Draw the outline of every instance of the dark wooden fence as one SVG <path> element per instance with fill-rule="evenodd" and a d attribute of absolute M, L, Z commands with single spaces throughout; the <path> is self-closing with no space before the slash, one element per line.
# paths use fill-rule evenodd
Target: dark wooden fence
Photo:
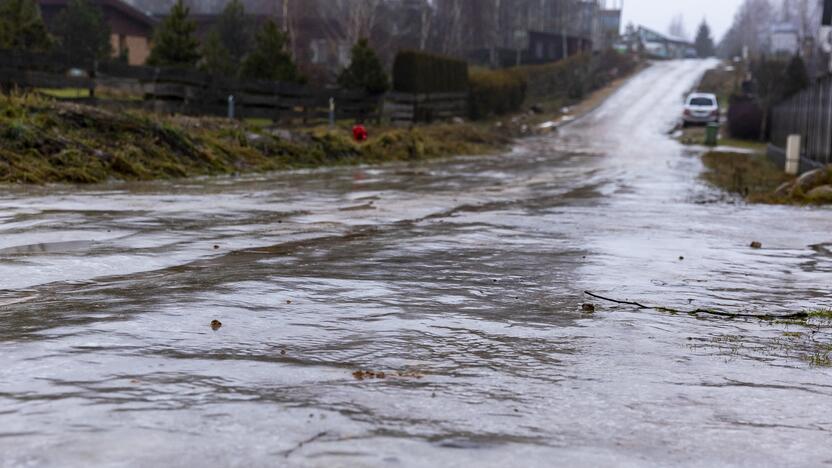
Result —
<path fill-rule="evenodd" d="M 448 93 L 414 94 L 399 93 L 393 92 L 386 95 L 384 105 L 384 117 L 393 123 L 406 124 L 417 122 L 427 122 L 440 121 L 468 115 L 469 97 L 468 93 Z"/>
<path fill-rule="evenodd" d="M 783 150 L 786 146 L 787 137 L 792 134 L 800 134 L 804 157 L 818 164 L 832 164 L 832 76 L 828 76 L 819 80 L 809 88 L 774 107 L 771 118 L 771 139 L 773 144 Z"/>
<path fill-rule="evenodd" d="M 97 63 L 80 63 L 69 60 L 60 54 L 37 54 L 12 51 L 0 51 L 0 87 L 28 89 L 61 89 L 72 88 L 89 90 L 89 96 L 77 100 L 88 104 L 121 108 L 135 107 L 162 113 L 202 116 L 229 116 L 229 100 L 233 100 L 233 114 L 235 118 L 261 118 L 281 122 L 301 121 L 305 123 L 326 122 L 330 113 L 330 102 L 334 100 L 335 120 L 381 120 L 385 115 L 396 123 L 428 122 L 467 115 L 467 93 L 422 95 L 391 93 L 385 96 L 375 96 L 360 92 L 341 89 L 325 89 L 291 83 L 251 80 L 240 80 L 206 74 L 196 70 L 129 66 L 117 62 Z M 113 95 L 121 95 L 128 98 L 113 98 Z"/>

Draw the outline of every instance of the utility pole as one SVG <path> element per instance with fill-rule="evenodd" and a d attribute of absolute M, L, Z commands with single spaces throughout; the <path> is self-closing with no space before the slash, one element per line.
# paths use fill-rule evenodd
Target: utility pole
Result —
<path fill-rule="evenodd" d="M 568 12 L 569 8 L 569 0 L 561 0 L 561 21 L 562 51 L 562 59 L 566 59 L 568 56 L 568 41 L 566 33 L 567 17 Z"/>
<path fill-rule="evenodd" d="M 828 71 L 832 74 L 832 0 L 824 0 L 821 26 L 820 33 L 820 42 L 824 51 L 828 55 L 830 59 Z"/>

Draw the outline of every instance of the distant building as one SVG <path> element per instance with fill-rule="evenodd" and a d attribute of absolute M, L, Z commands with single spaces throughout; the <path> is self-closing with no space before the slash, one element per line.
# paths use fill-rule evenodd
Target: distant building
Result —
<path fill-rule="evenodd" d="M 125 54 L 130 65 L 143 65 L 150 54 L 151 40 L 156 23 L 154 19 L 120 0 L 90 0 L 92 4 L 101 8 L 103 15 L 111 30 L 111 43 L 114 58 Z M 45 23 L 50 27 L 53 23 L 56 16 L 67 7 L 69 0 L 38 0 Z"/>
<path fill-rule="evenodd" d="M 617 48 L 623 50 L 639 51 L 655 58 L 664 59 L 672 59 L 693 58 L 697 57 L 695 45 L 691 42 L 685 39 L 662 34 L 648 28 L 640 27 L 627 33 L 616 47 Z"/>
<path fill-rule="evenodd" d="M 801 48 L 800 33 L 795 25 L 788 23 L 783 23 L 772 26 L 771 36 L 771 53 L 778 55 L 794 55 L 799 53 Z"/>
<path fill-rule="evenodd" d="M 594 44 L 595 50 L 604 50 L 610 48 L 620 38 L 622 11 L 621 9 L 606 9 L 598 11 L 598 23 L 595 36 Z"/>

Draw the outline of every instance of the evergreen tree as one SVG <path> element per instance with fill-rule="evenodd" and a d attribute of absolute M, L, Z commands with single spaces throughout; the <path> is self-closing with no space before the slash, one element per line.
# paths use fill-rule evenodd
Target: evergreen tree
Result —
<path fill-rule="evenodd" d="M 804 61 L 799 55 L 795 55 L 791 60 L 788 65 L 785 72 L 785 78 L 783 98 L 789 97 L 807 88 L 810 84 L 810 80 L 807 68 Z"/>
<path fill-rule="evenodd" d="M 370 46 L 367 38 L 362 38 L 352 47 L 352 54 L 350 66 L 344 69 L 338 78 L 338 84 L 343 87 L 349 89 L 362 89 L 371 94 L 380 94 L 385 92 L 390 89 L 390 82 L 388 77 L 380 60 L 375 52 Z"/>
<path fill-rule="evenodd" d="M 42 18 L 39 6 L 34 0 L 0 0 L 0 48 L 33 51 L 46 51 L 52 47 L 53 41 L 48 32 Z"/>
<path fill-rule="evenodd" d="M 92 4 L 87 0 L 71 0 L 66 8 L 55 17 L 54 31 L 59 40 L 60 47 L 70 61 L 74 63 L 85 62 L 90 62 L 97 59 L 105 59 L 109 57 L 112 51 L 110 39 L 110 29 L 100 9 Z"/>
<path fill-rule="evenodd" d="M 713 38 L 711 36 L 711 32 L 710 28 L 704 19 L 699 27 L 695 42 L 695 47 L 700 58 L 705 58 L 715 56 L 715 47 Z"/>
<path fill-rule="evenodd" d="M 246 18 L 244 6 L 240 0 L 233 0 L 227 4 L 219 18 L 214 28 L 222 44 L 229 52 L 231 57 L 235 64 L 239 64 L 247 53 L 250 52 L 252 45 L 251 22 Z"/>
<path fill-rule="evenodd" d="M 258 32 L 255 39 L 255 49 L 243 60 L 241 71 L 242 78 L 292 82 L 304 82 L 303 78 L 299 73 L 287 49 L 288 43 L 287 35 L 281 31 L 273 20 L 268 20 Z"/>
<path fill-rule="evenodd" d="M 147 61 L 148 65 L 155 66 L 194 66 L 200 58 L 199 49 L 199 44 L 194 34 L 196 27 L 195 23 L 188 19 L 190 9 L 183 4 L 182 0 L 178 0 L 172 8 L 169 15 L 159 26 L 155 32 L 153 42 L 153 48 Z"/>
<path fill-rule="evenodd" d="M 212 31 L 205 40 L 201 49 L 202 53 L 202 59 L 200 63 L 200 69 L 212 74 L 224 76 L 231 76 L 235 75 L 237 71 L 237 67 L 229 51 L 222 42 L 219 35 L 216 31 Z"/>

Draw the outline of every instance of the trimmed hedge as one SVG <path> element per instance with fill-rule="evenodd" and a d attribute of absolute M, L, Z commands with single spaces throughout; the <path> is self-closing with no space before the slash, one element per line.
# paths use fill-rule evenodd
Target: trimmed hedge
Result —
<path fill-rule="evenodd" d="M 735 95 L 730 96 L 730 103 L 727 117 L 729 133 L 733 138 L 752 140 L 759 140 L 764 116 L 763 109 L 757 100 L 749 96 Z"/>
<path fill-rule="evenodd" d="M 522 109 L 524 102 L 532 100 L 561 100 L 565 102 L 580 99 L 590 92 L 597 90 L 615 79 L 632 71 L 637 64 L 634 57 L 611 51 L 598 54 L 580 54 L 551 64 L 525 66 L 496 70 L 473 69 L 470 74 L 470 118 L 480 119 L 488 116 L 516 112 Z"/>
<path fill-rule="evenodd" d="M 576 55 L 555 63 L 542 65 L 520 67 L 520 71 L 525 75 L 529 85 L 528 98 L 545 98 L 549 99 L 560 97 L 571 99 L 580 99 L 586 94 L 604 86 L 619 76 L 629 73 L 635 68 L 636 62 L 633 56 L 622 54 L 611 50 L 597 55 L 587 54 Z"/>
<path fill-rule="evenodd" d="M 470 119 L 481 119 L 493 115 L 500 115 L 519 111 L 522 107 L 526 97 L 527 83 L 526 78 L 515 69 L 491 70 L 480 68 L 472 68 L 469 73 L 469 86 L 470 90 L 469 101 Z"/>
<path fill-rule="evenodd" d="M 394 90 L 399 92 L 424 94 L 431 93 L 441 93 L 464 92 L 468 90 L 468 64 L 463 61 L 437 55 L 414 51 L 402 51 L 397 54 L 394 62 L 393 71 Z"/>

